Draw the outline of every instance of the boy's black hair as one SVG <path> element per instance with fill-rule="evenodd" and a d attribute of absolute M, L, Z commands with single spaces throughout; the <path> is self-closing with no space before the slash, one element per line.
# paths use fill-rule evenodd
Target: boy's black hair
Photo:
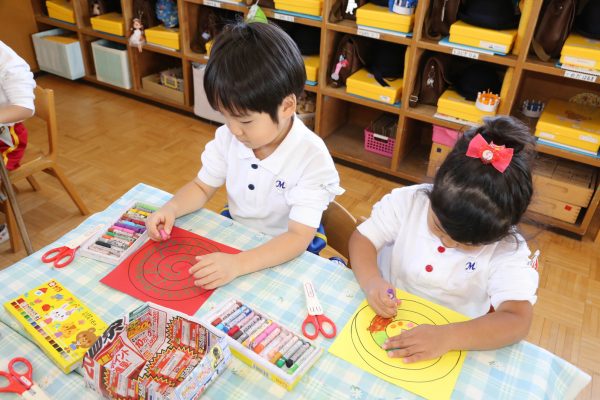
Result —
<path fill-rule="evenodd" d="M 531 169 L 535 153 L 535 141 L 527 126 L 512 117 L 485 118 L 483 125 L 467 132 L 460 138 L 439 169 L 435 177 L 433 187 L 429 194 L 432 209 L 445 232 L 454 240 L 460 243 L 478 245 L 493 243 L 509 235 L 514 234 L 514 228 L 520 220 L 529 205 L 533 192 Z M 490 164 L 485 164 L 478 158 L 467 157 L 466 154 L 470 140 L 478 133 L 488 142 L 514 149 L 513 158 L 504 173 L 499 172 Z"/>
<path fill-rule="evenodd" d="M 228 26 L 216 37 L 206 69 L 204 77 L 204 85 L 209 103 L 215 110 L 223 109 L 236 116 L 241 116 L 248 112 L 266 112 L 274 122 L 278 122 L 277 110 L 285 98 L 293 93 L 298 98 L 303 91 L 306 78 L 304 63 L 297 45 L 278 25 L 259 23 L 248 23 L 239 22 Z"/>

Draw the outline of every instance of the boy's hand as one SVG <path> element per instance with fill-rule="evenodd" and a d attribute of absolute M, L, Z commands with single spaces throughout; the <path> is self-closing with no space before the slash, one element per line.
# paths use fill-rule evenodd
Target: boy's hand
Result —
<path fill-rule="evenodd" d="M 160 241 L 165 240 L 165 237 L 161 237 L 160 230 L 164 230 L 168 238 L 171 233 L 172 228 L 174 224 L 176 216 L 175 212 L 169 205 L 165 205 L 160 209 L 153 213 L 147 218 L 146 222 L 146 226 L 150 238 L 155 241 Z"/>
<path fill-rule="evenodd" d="M 391 284 L 386 281 L 380 276 L 377 276 L 370 279 L 363 289 L 366 295 L 369 304 L 377 314 L 385 318 L 389 318 L 394 317 L 397 313 L 397 307 L 399 303 L 399 300 L 390 298 L 388 291 L 389 289 L 394 290 Z"/>
<path fill-rule="evenodd" d="M 396 336 L 388 338 L 381 348 L 388 351 L 388 356 L 394 358 L 403 358 L 404 363 L 410 363 L 427 360 L 434 359 L 441 356 L 451 350 L 451 325 L 442 325 L 438 326 L 432 325 L 419 325 Z"/>
<path fill-rule="evenodd" d="M 193 275 L 195 285 L 204 289 L 214 289 L 228 283 L 240 275 L 239 268 L 239 260 L 237 255 L 218 252 L 201 256 L 197 256 L 196 259 L 198 262 L 190 268 L 189 272 Z"/>

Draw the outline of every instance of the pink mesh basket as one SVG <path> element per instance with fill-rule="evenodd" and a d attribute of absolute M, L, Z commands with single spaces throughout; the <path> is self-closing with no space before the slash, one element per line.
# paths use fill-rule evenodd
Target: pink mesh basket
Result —
<path fill-rule="evenodd" d="M 386 114 L 384 114 L 370 123 L 369 128 L 365 128 L 364 133 L 364 144 L 365 150 L 371 152 L 390 158 L 392 158 L 395 141 L 395 136 L 397 128 L 398 118 L 397 116 Z"/>

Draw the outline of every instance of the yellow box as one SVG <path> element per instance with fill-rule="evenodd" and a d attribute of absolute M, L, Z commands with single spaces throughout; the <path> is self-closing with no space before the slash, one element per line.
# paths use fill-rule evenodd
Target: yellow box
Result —
<path fill-rule="evenodd" d="M 548 216 L 570 223 L 575 223 L 581 210 L 581 207 L 567 203 L 563 201 L 549 198 L 537 195 L 534 195 L 530 204 L 527 210 Z"/>
<path fill-rule="evenodd" d="M 75 24 L 75 17 L 72 4 L 68 1 L 64 0 L 47 0 L 46 3 L 47 8 L 49 17 L 71 23 Z"/>
<path fill-rule="evenodd" d="M 303 56 L 305 68 L 306 70 L 307 80 L 317 82 L 318 80 L 318 72 L 320 60 L 319 55 L 313 55 L 309 56 Z"/>
<path fill-rule="evenodd" d="M 364 68 L 359 70 L 349 77 L 346 80 L 347 93 L 364 97 L 389 104 L 394 104 L 399 100 L 402 93 L 403 79 L 401 78 L 391 81 L 385 80 L 391 86 L 385 87 L 381 86 L 369 72 Z"/>
<path fill-rule="evenodd" d="M 305 0 L 301 1 L 295 0 L 275 0 L 274 3 L 276 9 L 310 15 L 319 16 L 322 14 L 323 0 Z"/>
<path fill-rule="evenodd" d="M 42 39 L 47 40 L 62 44 L 69 44 L 78 42 L 78 38 L 71 36 L 60 36 L 56 35 L 58 36 L 46 36 Z"/>
<path fill-rule="evenodd" d="M 596 40 L 587 38 L 575 33 L 571 33 L 562 48 L 560 61 L 561 63 L 585 68 L 600 70 L 600 40 Z"/>
<path fill-rule="evenodd" d="M 483 122 L 483 118 L 487 116 L 493 116 L 497 114 L 494 112 L 485 112 L 478 109 L 475 105 L 475 101 L 469 101 L 453 90 L 448 89 L 439 97 L 437 105 L 437 112 L 443 114 L 471 122 L 478 123 Z"/>
<path fill-rule="evenodd" d="M 91 25 L 94 30 L 100 31 L 120 36 L 124 36 L 125 29 L 122 15 L 115 12 L 104 14 L 94 17 L 90 18 Z"/>
<path fill-rule="evenodd" d="M 560 143 L 590 151 L 597 152 L 600 147 L 600 108 L 587 106 L 556 99 L 551 99 L 546 106 L 537 123 L 535 135 L 538 137 L 551 140 Z"/>
<path fill-rule="evenodd" d="M 142 78 L 142 88 L 143 90 L 176 103 L 184 104 L 184 92 L 176 90 L 165 86 L 160 83 L 160 74 L 153 74 Z"/>
<path fill-rule="evenodd" d="M 210 57 L 210 53 L 213 45 L 213 40 L 211 40 L 205 43 L 206 54 L 206 57 Z"/>
<path fill-rule="evenodd" d="M 493 30 L 470 25 L 460 20 L 451 25 L 450 30 L 450 35 L 448 40 L 453 43 L 461 44 L 480 48 L 504 54 L 508 54 L 512 48 L 517 34 L 517 30 Z"/>
<path fill-rule="evenodd" d="M 409 33 L 407 32 L 412 32 L 414 21 L 414 14 L 409 16 L 390 12 L 388 8 L 371 3 L 368 3 L 356 10 L 356 21 L 357 25 L 365 26 L 388 30 Z"/>
<path fill-rule="evenodd" d="M 179 36 L 179 32 L 178 28 L 167 28 L 162 25 L 159 25 L 154 27 L 146 29 L 145 32 L 146 39 L 148 43 L 155 44 L 177 50 L 179 50 L 180 46 Z"/>
<path fill-rule="evenodd" d="M 567 202 L 576 206 L 587 207 L 591 199 L 595 189 L 597 175 L 594 167 L 543 155 L 539 155 L 535 162 L 535 167 L 533 171 L 533 181 L 535 193 L 540 196 L 550 198 Z"/>

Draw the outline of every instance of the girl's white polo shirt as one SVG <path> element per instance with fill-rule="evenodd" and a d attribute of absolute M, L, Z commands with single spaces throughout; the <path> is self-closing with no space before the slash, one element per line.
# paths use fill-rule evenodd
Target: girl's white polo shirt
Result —
<path fill-rule="evenodd" d="M 28 64 L 9 47 L 0 40 L 0 106 L 13 105 L 24 107 L 34 111 L 34 97 L 33 90 L 36 85 Z"/>
<path fill-rule="evenodd" d="M 393 190 L 374 206 L 371 217 L 358 227 L 359 232 L 368 238 L 378 250 L 378 265 L 383 277 L 395 287 L 445 306 L 473 318 L 486 314 L 492 305 L 495 309 L 506 300 L 525 300 L 535 304 L 539 277 L 537 271 L 529 265 L 530 252 L 523 238 L 518 235 L 519 243 L 508 238 L 492 244 L 483 246 L 473 251 L 467 251 L 444 247 L 437 236 L 431 233 L 427 224 L 427 216 L 430 202 L 425 191 L 432 185 L 414 185 Z"/>
<path fill-rule="evenodd" d="M 219 187 L 226 183 L 229 211 L 234 220 L 268 235 L 275 236 L 287 232 L 289 219 L 314 228 L 319 226 L 322 214 L 336 195 L 342 194 L 344 190 L 339 186 L 339 177 L 332 159 L 322 139 L 307 128 L 299 118 L 295 117 L 292 127 L 286 137 L 272 154 L 263 160 L 256 158 L 253 151 L 237 140 L 225 124 L 216 130 L 215 139 L 208 143 L 201 157 L 202 165 L 197 177 L 211 187 Z"/>

